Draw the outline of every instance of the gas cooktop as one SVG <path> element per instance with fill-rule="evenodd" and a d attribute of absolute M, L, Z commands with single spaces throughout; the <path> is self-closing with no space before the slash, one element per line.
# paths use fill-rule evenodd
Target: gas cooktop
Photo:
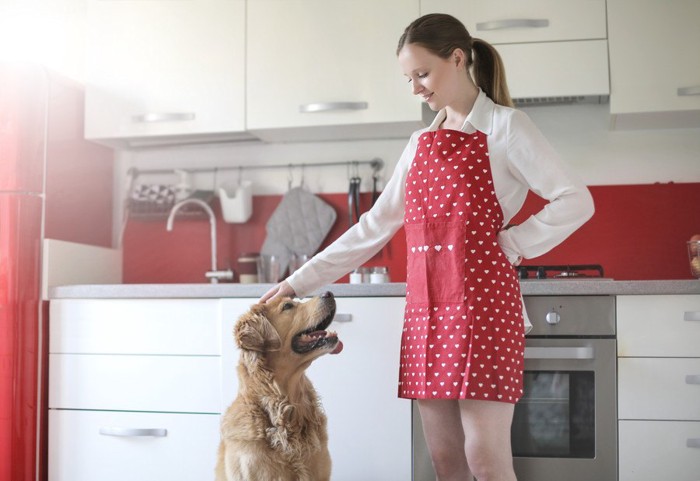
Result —
<path fill-rule="evenodd" d="M 611 280 L 604 277 L 604 271 L 601 265 L 593 264 L 583 264 L 579 265 L 545 265 L 519 266 L 517 267 L 520 279 L 525 280 L 529 279 L 534 280 L 582 280 L 586 279 L 595 280 Z"/>

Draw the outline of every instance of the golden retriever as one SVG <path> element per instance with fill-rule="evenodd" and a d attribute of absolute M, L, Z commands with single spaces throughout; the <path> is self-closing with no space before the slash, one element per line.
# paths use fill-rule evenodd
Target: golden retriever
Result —
<path fill-rule="evenodd" d="M 239 318 L 234 328 L 234 337 L 241 350 L 238 368 L 239 388 L 237 397 L 222 418 L 220 444 L 216 469 L 216 481 L 329 481 L 331 472 L 331 461 L 327 446 L 326 418 L 315 390 L 305 374 L 306 368 L 317 358 L 328 353 L 339 353 L 342 349 L 342 343 L 334 332 L 325 331 L 334 317 L 336 303 L 332 293 L 327 292 L 306 302 L 283 298 L 264 304 L 257 304 Z"/>

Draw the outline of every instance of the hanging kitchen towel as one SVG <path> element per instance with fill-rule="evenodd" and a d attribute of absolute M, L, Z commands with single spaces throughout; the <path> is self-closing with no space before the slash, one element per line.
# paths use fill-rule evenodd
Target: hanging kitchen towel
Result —
<path fill-rule="evenodd" d="M 284 272 L 287 268 L 292 254 L 302 254 L 311 255 L 315 254 L 336 220 L 337 214 L 331 206 L 315 195 L 299 186 L 289 190 L 284 196 L 267 223 L 267 236 L 261 250 L 261 254 L 270 254 L 279 256 L 281 261 L 280 271 Z"/>

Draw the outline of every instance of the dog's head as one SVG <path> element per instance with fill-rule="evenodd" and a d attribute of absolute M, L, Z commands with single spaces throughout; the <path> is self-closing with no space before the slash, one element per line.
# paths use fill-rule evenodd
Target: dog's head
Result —
<path fill-rule="evenodd" d="M 255 305 L 239 319 L 234 329 L 234 337 L 239 347 L 244 351 L 252 352 L 267 358 L 283 358 L 286 363 L 299 364 L 308 363 L 324 354 L 331 353 L 336 354 L 342 350 L 342 343 L 335 332 L 326 331 L 335 314 L 336 303 L 332 293 L 327 292 L 304 303 L 288 298 L 279 298 L 268 303 Z"/>

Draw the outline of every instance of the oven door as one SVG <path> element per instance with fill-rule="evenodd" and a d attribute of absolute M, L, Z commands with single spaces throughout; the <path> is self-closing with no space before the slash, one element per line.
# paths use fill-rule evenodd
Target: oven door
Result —
<path fill-rule="evenodd" d="M 524 397 L 516 404 L 511 434 L 515 471 L 519 481 L 543 481 L 565 479 L 569 481 L 617 480 L 616 361 L 616 339 L 527 339 L 525 352 Z"/>

